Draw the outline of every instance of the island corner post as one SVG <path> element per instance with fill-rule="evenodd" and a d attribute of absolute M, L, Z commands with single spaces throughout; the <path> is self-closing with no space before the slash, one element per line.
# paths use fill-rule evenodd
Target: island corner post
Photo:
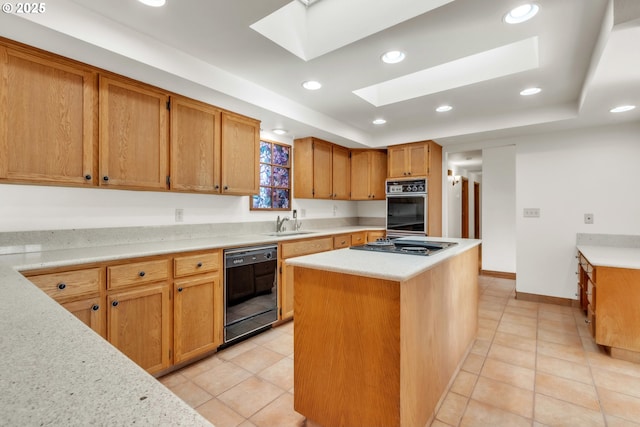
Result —
<path fill-rule="evenodd" d="M 425 426 L 433 419 L 436 408 L 477 335 L 478 295 L 478 246 L 436 264 L 414 277 L 401 281 L 396 281 L 298 266 L 294 267 L 294 409 L 311 421 L 323 427 L 354 426 Z"/>

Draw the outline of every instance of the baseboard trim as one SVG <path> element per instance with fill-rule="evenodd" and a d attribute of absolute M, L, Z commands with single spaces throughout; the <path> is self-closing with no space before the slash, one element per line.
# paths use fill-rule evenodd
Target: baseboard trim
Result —
<path fill-rule="evenodd" d="M 516 291 L 516 296 L 514 297 L 518 300 L 551 304 L 564 306 L 575 307 L 579 307 L 579 301 L 577 300 L 566 298 L 556 297 L 534 294 L 527 293 Z"/>
<path fill-rule="evenodd" d="M 516 278 L 516 273 L 503 272 L 497 271 L 485 270 L 481 270 L 480 273 L 482 275 L 492 277 L 508 279 L 512 279 L 515 280 Z"/>

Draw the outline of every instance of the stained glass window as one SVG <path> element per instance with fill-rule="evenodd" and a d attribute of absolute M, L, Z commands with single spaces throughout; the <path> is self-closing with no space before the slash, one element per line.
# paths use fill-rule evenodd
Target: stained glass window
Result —
<path fill-rule="evenodd" d="M 261 209 L 274 210 L 290 210 L 290 183 L 291 179 L 290 174 L 290 164 L 291 146 L 263 140 L 260 143 L 260 193 L 251 197 L 251 210 Z"/>

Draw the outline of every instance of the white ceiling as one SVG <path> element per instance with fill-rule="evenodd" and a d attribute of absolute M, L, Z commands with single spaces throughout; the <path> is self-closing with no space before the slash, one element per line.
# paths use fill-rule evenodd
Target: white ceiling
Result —
<path fill-rule="evenodd" d="M 374 5 L 368 0 L 323 0 L 307 8 L 289 0 L 169 0 L 163 8 L 149 8 L 133 0 L 53 0 L 46 2 L 46 12 L 39 15 L 0 14 L 0 35 L 71 57 L 258 118 L 266 135 L 275 127 L 288 129 L 287 139 L 312 135 L 351 147 L 378 147 L 433 138 L 451 151 L 475 142 L 499 137 L 627 121 L 640 121 L 640 108 L 624 114 L 613 115 L 607 111 L 615 105 L 630 103 L 640 106 L 640 0 L 537 0 L 541 11 L 531 21 L 517 25 L 503 24 L 502 15 L 524 0 L 378 0 Z M 435 88 L 413 91 L 378 107 L 353 92 L 420 73 L 426 73 L 443 68 L 449 70 Z M 302 34 L 334 45 L 317 47 L 308 56 L 296 54 L 250 27 L 283 7 L 295 11 L 295 20 L 278 24 L 295 42 L 304 43 Z M 497 59 L 481 61 L 484 54 L 502 47 L 533 43 L 526 40 L 535 40 L 535 63 L 526 56 L 499 67 L 496 73 L 483 75 Z M 380 55 L 389 49 L 399 49 L 407 53 L 406 61 L 393 65 L 381 63 Z M 302 16 L 311 21 L 314 9 L 325 16 L 324 25 L 300 29 Z M 322 82 L 322 89 L 311 92 L 301 88 L 301 82 L 312 79 Z M 531 86 L 542 87 L 540 95 L 520 97 L 519 90 Z M 454 109 L 446 113 L 435 113 L 436 106 L 449 103 Z M 465 64 L 462 73 L 445 68 L 454 63 Z M 386 125 L 372 125 L 373 118 L 386 118 Z M 389 12 L 405 6 L 402 14 Z M 361 13 L 354 15 L 353 6 Z"/>

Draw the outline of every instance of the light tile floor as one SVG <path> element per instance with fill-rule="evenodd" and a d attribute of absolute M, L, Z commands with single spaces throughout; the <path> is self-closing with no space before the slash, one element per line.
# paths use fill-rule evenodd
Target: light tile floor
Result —
<path fill-rule="evenodd" d="M 480 276 L 479 326 L 478 337 L 446 395 L 431 427 L 454 426 L 610 426 L 640 426 L 640 365 L 610 358 L 594 342 L 584 321 L 585 317 L 579 309 L 514 299 L 515 281 Z M 163 377 L 159 380 L 218 427 L 235 426 L 266 426 L 283 427 L 304 425 L 304 418 L 293 410 L 293 321 L 283 325 L 219 352 L 208 358 Z"/>

